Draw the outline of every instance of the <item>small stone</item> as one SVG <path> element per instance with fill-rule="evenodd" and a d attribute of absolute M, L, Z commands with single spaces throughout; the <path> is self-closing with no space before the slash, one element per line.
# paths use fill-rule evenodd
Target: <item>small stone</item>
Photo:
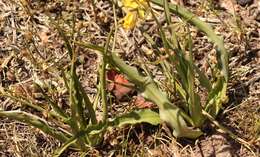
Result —
<path fill-rule="evenodd" d="M 237 0 L 237 3 L 242 6 L 251 5 L 253 2 L 253 0 Z"/>
<path fill-rule="evenodd" d="M 232 157 L 232 149 L 230 145 L 223 145 L 223 146 L 219 148 L 220 149 L 216 152 L 215 156 L 218 157 Z"/>
<path fill-rule="evenodd" d="M 7 79 L 10 81 L 15 81 L 16 79 L 15 75 L 13 71 L 7 71 L 6 76 L 7 74 Z"/>
<path fill-rule="evenodd" d="M 260 12 L 259 10 L 255 17 L 255 20 L 259 22 L 260 22 Z"/>
<path fill-rule="evenodd" d="M 256 57 L 259 58 L 260 58 L 260 51 L 256 52 Z"/>

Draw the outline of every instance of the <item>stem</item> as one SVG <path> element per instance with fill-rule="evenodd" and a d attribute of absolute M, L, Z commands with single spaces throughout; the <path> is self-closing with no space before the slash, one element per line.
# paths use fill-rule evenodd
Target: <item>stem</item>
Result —
<path fill-rule="evenodd" d="M 113 29 L 111 29 L 110 34 L 109 32 L 108 38 L 105 45 L 104 53 L 101 67 L 100 72 L 100 81 L 101 97 L 102 103 L 103 117 L 102 121 L 105 122 L 107 121 L 108 115 L 107 99 L 106 86 L 106 71 L 107 59 L 106 55 L 107 57 L 107 53 L 109 46 L 110 40 L 112 35 Z"/>

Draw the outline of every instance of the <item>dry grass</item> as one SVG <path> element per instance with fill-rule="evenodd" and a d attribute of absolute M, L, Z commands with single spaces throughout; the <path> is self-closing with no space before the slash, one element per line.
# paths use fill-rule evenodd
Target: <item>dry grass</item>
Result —
<path fill-rule="evenodd" d="M 52 82 L 55 87 L 62 86 L 57 78 L 55 69 L 51 72 L 45 69 L 54 66 L 65 66 L 68 62 L 63 42 L 54 28 L 49 21 L 45 12 L 49 11 L 51 15 L 61 22 L 67 31 L 71 31 L 72 21 L 72 14 L 76 17 L 75 27 L 78 33 L 74 39 L 100 44 L 104 44 L 109 28 L 114 23 L 111 3 L 107 1 L 98 1 L 95 9 L 91 6 L 89 0 L 66 2 L 68 1 L 30 1 L 29 5 L 23 0 L 0 0 L 0 86 L 5 87 L 13 86 L 21 93 L 33 100 L 41 102 L 41 98 L 31 86 L 32 80 L 36 77 Z M 229 102 L 218 119 L 220 123 L 226 126 L 241 137 L 252 143 L 256 154 L 260 154 L 259 128 L 260 110 L 259 106 L 260 88 L 259 80 L 260 68 L 260 53 L 260 24 L 253 19 L 256 3 L 247 8 L 238 7 L 236 16 L 242 18 L 239 24 L 234 22 L 234 16 L 226 10 L 218 10 L 219 17 L 215 15 L 213 11 L 208 9 L 208 2 L 190 2 L 189 9 L 209 23 L 224 37 L 226 46 L 230 51 L 231 80 L 229 84 Z M 217 132 L 213 126 L 206 126 L 204 130 L 208 134 L 195 141 L 180 139 L 176 140 L 172 136 L 168 128 L 164 126 L 154 127 L 147 125 L 112 130 L 106 134 L 103 144 L 89 152 L 88 156 L 204 156 L 210 156 L 223 150 L 227 150 L 226 157 L 230 154 L 241 156 L 251 156 L 249 152 L 227 136 Z M 0 156 L 49 156 L 61 143 L 44 134 L 38 130 L 20 123 L 0 118 Z M 135 28 L 132 33 L 119 28 L 117 37 L 116 50 L 121 52 L 122 56 L 133 64 L 140 63 L 140 47 L 147 47 L 139 29 Z M 92 96 L 96 93 L 97 73 L 97 67 L 99 63 L 99 56 L 83 49 L 78 49 L 81 62 L 77 71 L 88 94 Z M 214 52 L 212 44 L 198 31 L 192 30 L 195 43 L 195 57 L 201 66 L 207 68 L 207 59 Z M 18 103 L 1 97 L 0 108 L 5 110 L 18 109 L 34 112 Z M 129 99 L 125 102 L 113 102 L 111 109 L 115 113 L 123 111 L 129 106 Z M 148 20 L 142 24 L 151 35 L 156 34 L 155 23 Z M 53 94 L 65 108 L 67 104 L 65 99 L 66 93 L 58 92 Z M 76 152 L 68 151 L 66 155 L 79 156 Z M 118 19 L 123 18 L 122 13 L 118 9 L 117 14 Z M 159 73 L 155 68 L 154 73 Z"/>

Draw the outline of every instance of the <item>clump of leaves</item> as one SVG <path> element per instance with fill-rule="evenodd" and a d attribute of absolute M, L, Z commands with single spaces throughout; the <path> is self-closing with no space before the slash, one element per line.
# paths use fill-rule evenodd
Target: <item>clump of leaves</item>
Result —
<path fill-rule="evenodd" d="M 143 34 L 147 41 L 155 50 L 155 54 L 161 58 L 165 53 L 168 57 L 168 59 L 161 60 L 158 65 L 169 82 L 184 102 L 181 107 L 177 106 L 172 102 L 170 100 L 166 93 L 162 91 L 159 84 L 154 81 L 150 74 L 144 75 L 138 72 L 138 70 L 134 67 L 127 65 L 116 53 L 95 45 L 78 43 L 85 47 L 99 51 L 108 62 L 111 65 L 118 69 L 127 76 L 130 81 L 135 85 L 145 98 L 156 104 L 159 108 L 159 113 L 161 120 L 167 123 L 173 130 L 173 135 L 177 137 L 181 137 L 196 138 L 202 134 L 200 129 L 207 118 L 203 112 L 204 111 L 213 117 L 216 117 L 220 110 L 223 103 L 227 101 L 226 90 L 227 90 L 228 74 L 228 55 L 224 47 L 223 40 L 215 34 L 212 28 L 197 17 L 181 6 L 170 4 L 165 0 L 153 0 L 149 1 L 146 1 L 152 15 L 157 24 L 160 36 L 163 44 L 164 52 L 162 52 L 153 39 L 145 31 Z M 188 33 L 188 37 L 186 42 L 189 51 L 188 56 L 185 51 L 181 46 L 178 38 L 174 29 L 171 28 L 173 24 L 170 17 L 172 12 L 173 13 L 183 18 L 188 23 L 192 24 L 207 35 L 210 40 L 216 45 L 217 57 L 217 64 L 214 68 L 213 79 L 210 79 L 194 64 L 192 51 L 193 47 L 190 33 Z M 150 3 L 163 7 L 170 34 L 170 36 L 166 36 L 166 30 L 163 29 L 156 17 Z M 198 81 L 201 86 L 206 89 L 208 94 L 207 101 L 203 108 L 201 104 L 200 97 L 195 91 L 195 81 Z M 171 52 L 176 53 L 173 56 Z"/>
<path fill-rule="evenodd" d="M 75 43 L 69 39 L 65 33 L 56 22 L 52 21 L 52 22 L 56 27 L 64 41 L 67 49 L 70 60 L 69 66 L 64 68 L 59 69 L 63 79 L 65 87 L 66 87 L 69 94 L 67 99 L 69 103 L 69 109 L 65 110 L 55 101 L 50 97 L 46 91 L 46 85 L 40 79 L 34 82 L 35 87 L 40 90 L 44 100 L 48 103 L 46 107 L 41 106 L 27 97 L 22 94 L 16 93 L 16 92 L 6 88 L 1 88 L 0 95 L 2 96 L 11 98 L 13 101 L 18 102 L 25 106 L 33 109 L 42 115 L 41 117 L 35 114 L 18 110 L 5 111 L 0 108 L 0 117 L 5 117 L 19 121 L 35 127 L 39 129 L 43 132 L 55 138 L 65 144 L 55 152 L 54 156 L 59 156 L 69 147 L 84 152 L 88 150 L 90 146 L 96 146 L 102 141 L 104 133 L 108 128 L 115 127 L 121 127 L 127 124 L 135 124 L 145 122 L 149 123 L 153 125 L 157 125 L 161 122 L 160 118 L 156 112 L 149 109 L 136 110 L 128 113 L 119 115 L 120 116 L 108 118 L 106 87 L 106 69 L 107 61 L 104 57 L 99 72 L 100 92 L 97 93 L 96 98 L 101 99 L 102 105 L 102 119 L 98 121 L 95 101 L 91 102 L 90 98 L 86 93 L 79 79 L 79 77 L 76 73 L 78 58 L 74 47 Z M 106 54 L 108 42 L 104 50 L 104 54 Z M 55 125 L 50 124 L 58 124 L 62 127 Z"/>
<path fill-rule="evenodd" d="M 203 134 L 201 128 L 207 118 L 214 122 L 214 119 L 220 111 L 222 104 L 227 101 L 226 93 L 228 78 L 228 55 L 224 47 L 223 40 L 215 34 L 212 28 L 197 17 L 184 8 L 177 5 L 169 4 L 167 0 L 152 0 L 150 1 L 145 1 L 150 10 L 152 15 L 158 26 L 159 34 L 162 40 L 165 52 L 168 56 L 168 59 L 162 60 L 158 65 L 162 70 L 167 79 L 183 101 L 184 102 L 181 107 L 171 102 L 167 94 L 160 88 L 158 83 L 152 78 L 150 74 L 145 75 L 140 73 L 136 68 L 127 64 L 113 51 L 109 50 L 110 40 L 114 30 L 112 29 L 104 46 L 99 46 L 87 43 L 77 42 L 69 39 L 59 26 L 56 24 L 57 29 L 65 42 L 69 55 L 71 61 L 69 70 L 65 71 L 64 80 L 69 94 L 70 112 L 66 112 L 45 95 L 45 98 L 49 103 L 52 110 L 48 113 L 58 121 L 64 125 L 68 126 L 68 130 L 63 130 L 50 126 L 46 120 L 35 115 L 20 111 L 4 111 L 0 110 L 0 116 L 10 118 L 21 121 L 33 126 L 58 139 L 65 144 L 55 153 L 57 157 L 68 147 L 72 147 L 81 151 L 86 151 L 90 146 L 94 146 L 100 143 L 107 128 L 112 127 L 119 127 L 128 124 L 133 124 L 145 122 L 155 125 L 165 121 L 173 130 L 173 135 L 177 137 L 196 138 Z M 203 73 L 199 69 L 193 62 L 191 35 L 188 36 L 187 43 L 189 51 L 187 56 L 185 50 L 181 47 L 176 34 L 172 29 L 169 29 L 170 37 L 166 36 L 165 31 L 157 19 L 151 7 L 150 3 L 163 7 L 168 27 L 170 28 L 172 24 L 170 17 L 171 13 L 178 15 L 188 23 L 193 25 L 206 34 L 211 41 L 216 45 L 217 59 L 217 66 L 213 68 L 215 69 L 211 80 Z M 136 87 L 141 92 L 145 99 L 148 99 L 158 106 L 160 113 L 147 109 L 133 111 L 114 118 L 108 118 L 107 98 L 106 87 L 106 67 L 108 64 L 127 76 L 127 77 Z M 77 44 L 99 52 L 103 55 L 101 67 L 99 72 L 100 92 L 97 96 L 101 98 L 102 106 L 102 120 L 97 121 L 96 109 L 83 88 L 76 73 L 76 68 L 77 54 L 73 45 Z M 16 97 L 6 90 L 2 90 L 2 95 L 9 97 L 41 112 L 46 112 L 46 110 L 26 100 L 26 98 Z M 195 81 L 198 81 L 200 85 L 206 89 L 208 94 L 206 104 L 202 107 L 199 95 L 195 91 Z M 144 36 L 149 44 L 152 45 L 158 55 L 164 54 L 149 35 L 144 32 Z M 173 56 L 171 51 L 176 52 Z"/>

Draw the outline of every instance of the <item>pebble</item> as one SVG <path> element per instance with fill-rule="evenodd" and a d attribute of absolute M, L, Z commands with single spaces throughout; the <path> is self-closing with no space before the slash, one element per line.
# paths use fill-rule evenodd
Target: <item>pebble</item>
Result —
<path fill-rule="evenodd" d="M 237 3 L 242 6 L 251 5 L 252 4 L 254 0 L 237 0 Z"/>
<path fill-rule="evenodd" d="M 232 149 L 230 145 L 223 145 L 223 146 L 219 148 L 220 149 L 216 152 L 215 156 L 218 157 L 232 157 L 233 156 L 232 153 Z"/>
<path fill-rule="evenodd" d="M 260 12 L 259 10 L 255 17 L 255 20 L 259 22 L 260 22 Z"/>

